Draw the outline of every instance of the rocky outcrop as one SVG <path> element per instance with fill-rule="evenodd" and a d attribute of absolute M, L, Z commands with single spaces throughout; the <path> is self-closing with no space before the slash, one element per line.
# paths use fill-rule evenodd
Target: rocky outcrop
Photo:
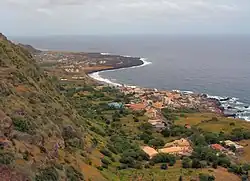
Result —
<path fill-rule="evenodd" d="M 6 115 L 1 109 L 0 111 L 0 136 L 7 136 L 11 135 L 12 129 L 13 131 L 13 126 L 11 118 Z"/>

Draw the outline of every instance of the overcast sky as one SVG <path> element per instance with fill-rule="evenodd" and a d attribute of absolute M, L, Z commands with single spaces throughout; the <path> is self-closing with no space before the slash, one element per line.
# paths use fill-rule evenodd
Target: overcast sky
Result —
<path fill-rule="evenodd" d="M 29 35 L 33 36 L 38 35 L 73 35 L 96 34 L 165 34 L 250 34 L 250 0 L 0 0 L 0 32 L 13 36 L 22 35 Z"/>

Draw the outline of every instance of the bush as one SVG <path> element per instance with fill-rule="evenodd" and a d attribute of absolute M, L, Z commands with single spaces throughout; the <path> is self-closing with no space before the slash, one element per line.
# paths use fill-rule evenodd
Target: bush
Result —
<path fill-rule="evenodd" d="M 151 159 L 151 162 L 156 163 L 175 163 L 176 161 L 176 159 L 174 155 L 167 154 L 163 153 L 160 153 L 158 154 Z"/>
<path fill-rule="evenodd" d="M 51 167 L 45 169 L 41 169 L 37 175 L 36 174 L 35 180 L 38 181 L 59 181 L 59 175 L 55 168 Z"/>
<path fill-rule="evenodd" d="M 157 147 L 162 146 L 164 145 L 164 141 L 161 139 L 152 139 L 150 140 L 149 140 L 148 144 L 151 146 Z"/>
<path fill-rule="evenodd" d="M 143 132 L 140 136 L 139 134 L 140 140 L 143 140 L 145 144 L 148 144 L 149 141 L 155 138 L 153 136 L 148 134 L 144 132 L 144 134 Z"/>
<path fill-rule="evenodd" d="M 25 121 L 24 118 L 20 117 L 14 117 L 13 119 L 12 117 L 13 124 L 16 130 L 23 132 L 27 132 L 29 131 L 31 127 L 30 122 L 29 123 L 26 119 Z"/>
<path fill-rule="evenodd" d="M 104 130 L 101 129 L 93 126 L 89 129 L 92 131 L 102 136 L 105 136 L 106 135 L 104 131 Z"/>
<path fill-rule="evenodd" d="M 199 177 L 200 181 L 214 181 L 215 179 L 215 177 L 210 175 L 201 173 L 200 175 L 199 173 Z"/>
<path fill-rule="evenodd" d="M 140 125 L 139 128 L 140 130 L 144 131 L 148 130 L 152 131 L 153 130 L 153 126 L 149 123 L 144 123 Z"/>
<path fill-rule="evenodd" d="M 29 155 L 28 151 L 26 150 L 23 155 L 23 159 L 27 161 L 28 161 Z"/>
<path fill-rule="evenodd" d="M 201 168 L 201 165 L 199 160 L 197 159 L 193 159 L 192 162 L 192 168 Z"/>
<path fill-rule="evenodd" d="M 104 148 L 100 150 L 101 153 L 106 156 L 111 157 L 112 157 L 112 153 L 106 149 Z"/>
<path fill-rule="evenodd" d="M 103 168 L 108 169 L 108 164 L 104 164 L 103 162 L 102 167 Z"/>
<path fill-rule="evenodd" d="M 116 168 L 119 170 L 127 169 L 128 167 L 128 165 L 124 164 L 122 164 Z"/>
<path fill-rule="evenodd" d="M 0 164 L 8 165 L 11 164 L 14 159 L 14 155 L 10 153 L 0 153 Z"/>
<path fill-rule="evenodd" d="M 83 181 L 84 179 L 84 178 L 83 174 L 74 168 L 75 167 L 69 166 L 71 167 L 68 167 L 66 171 L 67 181 Z"/>
<path fill-rule="evenodd" d="M 168 167 L 166 163 L 164 163 L 161 165 L 161 169 L 166 170 L 168 169 Z"/>
<path fill-rule="evenodd" d="M 182 161 L 182 167 L 185 168 L 191 168 L 192 166 L 192 160 L 190 158 L 186 157 L 184 157 Z"/>
<path fill-rule="evenodd" d="M 107 146 L 107 147 L 112 153 L 117 154 L 118 153 L 116 149 L 110 144 L 105 145 Z"/>
<path fill-rule="evenodd" d="M 102 158 L 101 161 L 103 164 L 109 165 L 110 164 L 109 160 L 105 159 L 107 158 Z"/>

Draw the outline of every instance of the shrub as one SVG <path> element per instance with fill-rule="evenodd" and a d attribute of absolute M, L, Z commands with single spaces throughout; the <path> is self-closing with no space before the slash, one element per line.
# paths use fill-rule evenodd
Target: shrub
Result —
<path fill-rule="evenodd" d="M 143 140 L 145 144 L 148 144 L 149 141 L 155 138 L 151 135 L 147 134 L 145 132 L 143 133 L 140 135 L 139 134 L 140 140 Z"/>
<path fill-rule="evenodd" d="M 100 150 L 101 153 L 106 156 L 111 157 L 112 157 L 112 153 L 106 149 L 104 148 Z"/>
<path fill-rule="evenodd" d="M 105 136 L 106 135 L 104 131 L 104 130 L 101 129 L 93 126 L 89 129 L 92 131 L 102 136 Z"/>
<path fill-rule="evenodd" d="M 23 119 L 25 118 L 19 117 L 15 117 L 13 118 L 12 119 L 13 123 L 16 130 L 23 132 L 27 132 L 29 131 L 31 126 L 30 124 L 31 123 L 26 120 Z"/>
<path fill-rule="evenodd" d="M 214 181 L 215 179 L 215 177 L 210 175 L 201 173 L 200 175 L 199 173 L 199 177 L 200 181 Z"/>
<path fill-rule="evenodd" d="M 103 162 L 102 167 L 103 168 L 108 169 L 108 164 L 104 164 Z"/>
<path fill-rule="evenodd" d="M 0 153 L 0 164 L 5 164 L 6 165 L 11 164 L 14 159 L 14 155 L 10 153 Z"/>
<path fill-rule="evenodd" d="M 161 139 L 153 139 L 149 140 L 148 144 L 155 147 L 163 146 L 164 145 L 164 141 Z"/>
<path fill-rule="evenodd" d="M 59 175 L 55 168 L 51 167 L 45 169 L 41 169 L 37 175 L 36 174 L 35 180 L 38 181 L 59 181 Z"/>
<path fill-rule="evenodd" d="M 23 155 L 23 159 L 26 160 L 28 160 L 29 154 L 27 150 L 26 150 Z"/>
<path fill-rule="evenodd" d="M 128 165 L 124 164 L 122 164 L 116 168 L 119 170 L 127 169 L 128 167 Z"/>
<path fill-rule="evenodd" d="M 163 153 L 160 153 L 158 154 L 151 159 L 152 162 L 157 163 L 175 163 L 176 161 L 176 159 L 174 155 L 167 154 Z"/>
<path fill-rule="evenodd" d="M 110 144 L 108 144 L 106 145 L 109 150 L 115 154 L 117 154 L 118 153 L 116 149 Z"/>
<path fill-rule="evenodd" d="M 102 158 L 101 161 L 102 163 L 107 165 L 110 164 L 110 161 L 105 158 Z"/>
<path fill-rule="evenodd" d="M 161 169 L 166 170 L 168 169 L 168 167 L 166 163 L 164 163 L 161 165 Z"/>
<path fill-rule="evenodd" d="M 192 166 L 192 160 L 190 158 L 186 157 L 184 157 L 182 161 L 182 167 L 185 168 L 191 168 Z"/>
<path fill-rule="evenodd" d="M 74 167 L 71 166 L 67 168 L 66 172 L 67 180 L 72 181 L 80 181 L 84 180 L 84 178 L 83 174 L 74 168 Z"/>

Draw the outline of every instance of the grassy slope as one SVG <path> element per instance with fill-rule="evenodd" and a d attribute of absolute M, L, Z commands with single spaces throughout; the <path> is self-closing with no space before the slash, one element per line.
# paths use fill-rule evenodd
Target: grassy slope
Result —
<path fill-rule="evenodd" d="M 87 153 L 83 156 L 79 155 L 91 146 L 91 137 L 86 128 L 87 120 L 81 117 L 67 101 L 64 96 L 60 95 L 56 81 L 52 78 L 46 75 L 34 62 L 33 58 L 27 51 L 20 47 L 13 44 L 0 34 L 0 111 L 2 112 L 0 118 L 0 128 L 1 134 L 5 133 L 10 145 L 0 150 L 0 157 L 2 160 L 6 158 L 7 153 L 10 154 L 13 161 L 7 164 L 9 169 L 13 168 L 29 178 L 34 179 L 36 174 L 46 175 L 49 172 L 43 172 L 39 169 L 44 169 L 57 166 L 53 172 L 58 176 L 59 180 L 63 180 L 67 177 L 67 171 L 72 165 L 75 169 L 75 172 L 80 171 L 85 177 L 94 180 L 106 180 L 94 166 L 86 166 L 85 163 L 89 156 Z M 59 157 L 53 156 L 56 152 L 54 149 L 57 142 L 60 146 L 58 152 Z M 6 129 L 4 122 L 8 118 L 12 126 Z M 81 180 L 80 177 L 75 176 L 76 180 Z M 0 161 L 0 166 L 4 162 Z"/>

